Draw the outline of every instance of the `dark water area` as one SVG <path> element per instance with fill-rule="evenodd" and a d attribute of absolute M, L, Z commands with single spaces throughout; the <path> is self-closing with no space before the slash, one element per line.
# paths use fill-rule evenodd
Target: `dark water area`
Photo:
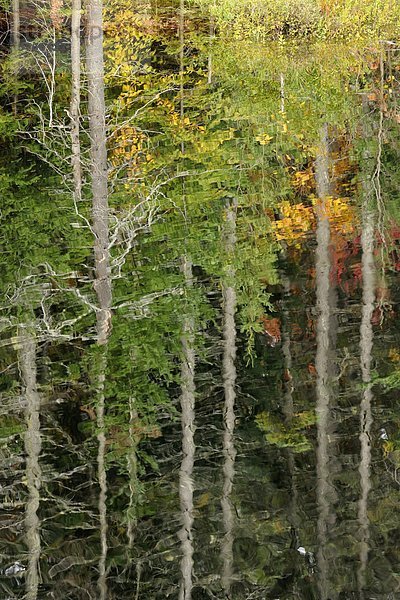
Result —
<path fill-rule="evenodd" d="M 11 36 L 1 38 L 0 263 L 0 599 L 241 600 L 386 600 L 400 598 L 400 331 L 399 327 L 400 153 L 400 49 L 393 40 L 362 44 L 327 39 L 293 40 L 290 27 L 268 40 L 248 35 L 246 22 L 224 21 L 220 13 L 205 12 L 204 3 L 140 3 L 132 7 L 120 2 L 104 7 L 105 127 L 96 138 L 90 95 L 90 62 L 85 62 L 84 29 L 74 42 L 69 17 L 58 13 L 56 5 L 39 17 L 52 25 L 51 36 L 40 23 L 28 36 L 27 13 L 21 16 L 23 43 L 13 49 Z M 74 72 L 68 52 L 82 37 L 79 111 L 76 120 L 70 87 Z M 101 134 L 107 154 L 106 203 L 96 207 L 96 184 L 101 187 Z M 69 42 L 42 53 L 52 39 Z"/>

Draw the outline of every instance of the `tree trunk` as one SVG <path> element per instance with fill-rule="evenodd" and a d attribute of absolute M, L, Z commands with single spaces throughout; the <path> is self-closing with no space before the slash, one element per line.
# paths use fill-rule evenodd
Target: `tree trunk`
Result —
<path fill-rule="evenodd" d="M 222 561 L 222 586 L 225 598 L 231 598 L 231 589 L 233 574 L 234 511 L 231 499 L 235 469 L 236 450 L 234 440 L 235 415 L 234 411 L 236 395 L 235 387 L 236 383 L 236 325 L 235 321 L 236 305 L 235 270 L 233 264 L 236 239 L 236 214 L 237 204 L 235 200 L 232 205 L 228 206 L 226 213 L 226 227 L 225 250 L 227 255 L 228 265 L 223 282 L 223 366 L 222 373 L 223 377 L 225 402 L 224 407 L 224 427 L 223 448 L 224 462 L 223 471 L 224 477 L 222 497 L 221 501 L 224 527 L 224 536 L 221 549 Z"/>
<path fill-rule="evenodd" d="M 88 29 L 86 55 L 87 66 L 89 127 L 91 142 L 92 219 L 94 236 L 95 281 L 94 285 L 98 300 L 97 323 L 98 344 L 106 344 L 111 326 L 111 309 L 112 295 L 110 265 L 108 188 L 107 181 L 108 176 L 105 119 L 103 36 L 102 7 L 102 0 L 88 0 Z"/>
<path fill-rule="evenodd" d="M 358 506 L 358 518 L 361 536 L 360 545 L 360 564 L 358 572 L 358 584 L 360 599 L 364 598 L 364 591 L 369 549 L 369 539 L 368 496 L 371 489 L 371 444 L 370 440 L 372 423 L 373 422 L 371 406 L 372 398 L 371 371 L 373 340 L 372 314 L 374 310 L 376 281 L 376 268 L 374 258 L 374 244 L 375 216 L 371 203 L 371 187 L 364 181 L 363 189 L 361 246 L 362 250 L 362 280 L 363 286 L 362 309 L 362 316 L 360 328 L 360 353 L 362 380 L 365 385 L 361 401 L 360 412 L 360 433 L 359 437 L 361 446 L 359 468 L 361 488 L 361 494 Z"/>
<path fill-rule="evenodd" d="M 129 428 L 129 448 L 127 454 L 130 496 L 129 497 L 129 505 L 127 517 L 127 534 L 129 545 L 129 549 L 132 550 L 134 545 L 134 529 L 136 525 L 137 500 L 138 488 L 137 459 L 137 454 L 138 438 L 135 432 L 135 423 L 137 422 L 138 414 L 135 407 L 135 401 L 132 396 L 129 400 L 130 417 Z"/>
<path fill-rule="evenodd" d="M 37 600 L 40 577 L 39 563 L 41 551 L 40 530 L 40 522 L 38 512 L 40 500 L 41 472 L 39 461 L 41 449 L 40 418 L 40 398 L 37 388 L 36 353 L 36 343 L 32 334 L 21 329 L 20 334 L 21 345 L 19 355 L 19 366 L 23 385 L 26 404 L 26 418 L 27 428 L 25 434 L 26 472 L 26 483 L 29 495 L 27 500 L 25 516 L 26 538 L 28 553 L 28 564 L 26 578 L 26 600 Z"/>
<path fill-rule="evenodd" d="M 81 75 L 80 56 L 81 52 L 80 45 L 81 4 L 81 0 L 72 0 L 71 31 L 71 65 L 72 77 L 71 98 L 70 111 L 71 125 L 72 163 L 74 187 L 74 199 L 76 210 L 81 199 L 82 178 L 81 173 L 80 127 L 80 79 Z"/>
<path fill-rule="evenodd" d="M 20 4 L 19 0 L 12 0 L 12 21 L 11 26 L 12 32 L 12 47 L 15 53 L 17 53 L 20 47 Z M 12 105 L 14 114 L 16 117 L 17 113 L 18 97 L 15 93 Z M 15 71 L 15 76 L 18 77 L 18 67 Z"/>
<path fill-rule="evenodd" d="M 182 450 L 183 456 L 179 476 L 179 490 L 182 526 L 179 535 L 181 542 L 182 557 L 181 562 L 181 582 L 179 596 L 179 600 L 191 600 L 193 584 L 193 542 L 192 538 L 193 514 L 193 483 L 192 479 L 195 451 L 194 437 L 195 425 L 195 386 L 194 375 L 195 371 L 194 328 L 194 319 L 190 312 L 191 307 L 187 306 L 187 312 L 184 318 L 183 329 L 181 341 L 182 349 L 181 382 L 181 415 L 182 437 Z M 185 0 L 180 0 L 179 27 L 180 49 L 180 114 L 182 122 L 184 118 L 184 23 Z M 186 292 L 189 294 L 193 287 L 193 276 L 191 259 L 185 254 L 181 260 L 181 266 L 184 276 Z M 185 184 L 183 180 L 182 185 L 182 197 L 185 216 L 186 214 Z M 185 153 L 185 145 L 182 140 L 181 149 L 183 157 Z"/>
<path fill-rule="evenodd" d="M 96 416 L 98 433 L 97 437 L 98 443 L 98 453 L 97 457 L 98 473 L 98 478 L 100 490 L 98 503 L 100 539 L 101 552 L 99 560 L 99 571 L 98 586 L 100 594 L 100 600 L 106 600 L 108 593 L 106 575 L 106 563 L 108 550 L 107 539 L 107 508 L 106 504 L 107 494 L 107 476 L 105 464 L 106 444 L 105 421 L 105 383 L 107 363 L 107 346 L 103 346 L 96 367 L 98 371 L 96 383 L 96 395 L 97 401 Z"/>
<path fill-rule="evenodd" d="M 329 480 L 329 429 L 330 425 L 329 410 L 330 397 L 329 388 L 329 356 L 330 340 L 329 335 L 331 318 L 330 301 L 330 281 L 331 259 L 329 248 L 330 244 L 330 225 L 327 213 L 327 198 L 330 192 L 328 130 L 325 124 L 321 133 L 321 141 L 315 164 L 316 183 L 319 202 L 317 209 L 317 223 L 316 278 L 317 316 L 317 348 L 315 365 L 317 373 L 316 391 L 317 439 L 317 487 L 318 521 L 317 525 L 318 539 L 318 547 L 317 558 L 319 581 L 320 600 L 327 600 L 330 593 L 328 575 L 329 567 L 326 554 L 327 534 L 331 519 L 331 488 Z"/>
<path fill-rule="evenodd" d="M 182 448 L 183 456 L 179 476 L 179 491 L 182 526 L 179 535 L 181 542 L 182 555 L 181 564 L 181 582 L 179 600 L 191 600 L 192 593 L 193 551 L 192 533 L 193 517 L 193 484 L 192 477 L 195 451 L 194 436 L 195 426 L 194 422 L 195 416 L 195 383 L 194 379 L 195 363 L 194 338 L 194 318 L 188 314 L 184 318 L 183 330 L 181 342 L 183 355 L 181 369 L 181 414 L 182 436 Z M 193 285 L 192 265 L 185 257 L 182 262 L 182 268 L 185 278 L 186 290 L 190 291 Z"/>
<path fill-rule="evenodd" d="M 212 83 L 213 71 L 212 54 L 212 50 L 213 42 L 215 35 L 215 26 L 214 17 L 210 15 L 209 32 L 209 46 L 208 67 L 208 71 L 207 82 L 210 86 Z"/>
<path fill-rule="evenodd" d="M 102 0 L 89 0 L 86 48 L 87 77 L 88 81 L 88 107 L 91 153 L 92 224 L 95 239 L 94 244 L 95 276 L 94 286 L 98 299 L 97 322 L 97 342 L 102 348 L 97 366 L 98 371 L 96 384 L 97 404 L 98 452 L 98 476 L 100 489 L 99 505 L 101 555 L 99 561 L 99 573 L 98 586 L 101 600 L 105 600 L 108 594 L 106 577 L 107 541 L 107 511 L 106 507 L 107 485 L 105 462 L 106 443 L 105 426 L 105 382 L 107 363 L 107 344 L 111 328 L 111 314 L 112 292 L 110 267 L 108 197 L 108 177 L 105 118 L 103 37 Z"/>
<path fill-rule="evenodd" d="M 290 320 L 289 309 L 287 304 L 290 296 L 290 281 L 286 273 L 282 273 L 281 276 L 284 292 L 283 299 L 282 322 L 282 352 L 284 364 L 284 381 L 283 410 L 286 426 L 289 431 L 292 427 L 295 413 L 294 406 L 293 393 L 294 387 L 292 373 L 292 357 L 290 331 Z M 301 544 L 298 537 L 300 526 L 300 522 L 298 514 L 298 492 L 296 480 L 296 464 L 293 449 L 289 448 L 286 451 L 288 471 L 290 479 L 290 498 L 288 510 L 290 522 L 294 535 L 297 549 Z M 293 581 L 292 593 L 295 594 L 295 589 L 296 581 Z M 286 260 L 286 253 L 284 254 Z"/>
<path fill-rule="evenodd" d="M 14 50 L 18 50 L 20 46 L 20 4 L 19 0 L 12 0 L 12 46 Z"/>

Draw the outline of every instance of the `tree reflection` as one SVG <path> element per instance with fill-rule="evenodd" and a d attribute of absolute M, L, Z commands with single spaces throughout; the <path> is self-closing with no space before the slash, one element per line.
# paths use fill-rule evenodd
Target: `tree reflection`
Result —
<path fill-rule="evenodd" d="M 330 331 L 331 316 L 330 285 L 331 260 L 330 251 L 330 224 L 327 209 L 327 199 L 330 193 L 329 162 L 329 148 L 328 127 L 325 123 L 322 129 L 320 145 L 315 164 L 316 184 L 319 201 L 316 212 L 317 216 L 317 225 L 316 234 L 317 244 L 316 267 L 316 291 L 318 316 L 317 323 L 317 347 L 315 365 L 317 373 L 316 391 L 317 395 L 316 413 L 317 417 L 317 487 L 318 521 L 317 525 L 318 539 L 318 549 L 317 556 L 320 600 L 327 600 L 330 596 L 329 581 L 328 577 L 329 569 L 327 554 L 328 529 L 331 522 L 331 485 L 329 479 L 329 460 L 330 402 L 329 381 L 330 369 L 329 365 Z"/>
<path fill-rule="evenodd" d="M 231 498 L 235 468 L 236 451 L 234 442 L 236 383 L 236 322 L 235 318 L 236 308 L 235 269 L 232 265 L 236 239 L 235 235 L 237 202 L 233 201 L 226 211 L 225 250 L 227 254 L 228 265 L 223 282 L 223 366 L 222 372 L 224 387 L 224 423 L 223 452 L 224 460 L 223 471 L 224 477 L 222 498 L 221 502 L 223 515 L 224 533 L 221 550 L 222 562 L 222 585 L 226 599 L 231 597 L 231 587 L 233 575 L 234 511 Z"/>
<path fill-rule="evenodd" d="M 27 426 L 25 434 L 26 466 L 26 480 L 28 492 L 25 516 L 26 537 L 28 552 L 28 564 L 26 578 L 26 600 L 36 600 L 38 594 L 39 580 L 39 561 L 41 552 L 40 523 L 38 514 L 42 476 L 39 460 L 41 449 L 40 416 L 40 408 L 41 402 L 37 387 L 36 352 L 36 342 L 32 333 L 26 328 L 21 327 L 19 331 L 20 348 L 19 353 L 19 367 L 24 388 L 24 393 L 26 404 L 26 422 Z"/>
<path fill-rule="evenodd" d="M 375 211 L 373 205 L 371 181 L 363 179 L 362 184 L 362 230 L 361 237 L 362 259 L 362 283 L 363 287 L 362 304 L 362 313 L 360 329 L 360 357 L 362 381 L 365 386 L 362 396 L 360 408 L 360 432 L 359 437 L 361 446 L 359 468 L 361 487 L 361 494 L 358 505 L 358 516 L 361 537 L 360 544 L 360 563 L 358 571 L 358 585 L 360 598 L 364 598 L 364 591 L 368 561 L 370 532 L 369 528 L 368 505 L 368 496 L 371 489 L 371 429 L 373 420 L 371 406 L 372 398 L 371 371 L 373 340 L 372 318 L 375 300 L 376 271 L 374 253 Z M 363 177 L 367 178 L 367 173 L 363 173 Z"/>
<path fill-rule="evenodd" d="M 183 455 L 179 475 L 179 491 L 182 527 L 179 533 L 182 548 L 181 571 L 182 576 L 179 596 L 180 600 L 190 600 L 192 592 L 193 548 L 192 536 L 193 514 L 193 482 L 192 478 L 195 452 L 194 436 L 195 402 L 195 384 L 194 380 L 195 362 L 194 337 L 194 318 L 188 313 L 184 318 L 182 337 L 181 396 L 182 449 Z M 193 284 L 192 265 L 184 258 L 182 269 L 184 273 L 186 285 L 189 291 Z"/>

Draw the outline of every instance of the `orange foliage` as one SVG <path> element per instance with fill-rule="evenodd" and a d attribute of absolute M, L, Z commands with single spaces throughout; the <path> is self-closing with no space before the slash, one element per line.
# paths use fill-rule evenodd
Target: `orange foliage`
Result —
<path fill-rule="evenodd" d="M 133 127 L 126 125 L 118 129 L 113 135 L 111 139 L 114 144 L 111 148 L 110 153 L 111 162 L 114 168 L 118 169 L 124 165 L 126 169 L 128 178 L 133 178 L 139 165 L 145 163 L 151 162 L 152 158 L 151 154 L 147 150 L 146 145 L 147 139 L 146 135 Z"/>
<path fill-rule="evenodd" d="M 315 224 L 315 218 L 312 207 L 307 207 L 302 203 L 292 205 L 287 201 L 283 201 L 280 206 L 280 210 L 283 216 L 280 220 L 274 222 L 273 227 L 277 240 L 284 240 L 289 244 L 294 244 L 300 247 L 299 241 L 303 238 L 305 234 L 313 229 Z"/>
<path fill-rule="evenodd" d="M 63 0 L 51 0 L 51 2 L 50 17 L 54 28 L 57 30 L 61 29 L 63 18 L 61 12 L 61 11 L 63 7 Z"/>
<path fill-rule="evenodd" d="M 315 187 L 314 175 L 311 167 L 310 167 L 302 171 L 295 171 L 292 177 L 292 184 L 296 191 L 302 195 L 309 195 Z"/>
<path fill-rule="evenodd" d="M 263 325 L 263 331 L 268 341 L 269 345 L 273 347 L 281 341 L 281 323 L 279 318 L 273 318 L 264 316 L 260 318 Z"/>
<path fill-rule="evenodd" d="M 317 375 L 317 371 L 315 365 L 311 363 L 310 362 L 307 366 L 308 372 L 314 377 L 318 376 Z"/>
<path fill-rule="evenodd" d="M 273 222 L 273 228 L 278 241 L 283 240 L 289 245 L 293 245 L 297 248 L 301 248 L 301 242 L 307 233 L 315 229 L 316 223 L 316 213 L 322 206 L 321 200 L 317 199 L 312 199 L 312 206 L 305 206 L 303 203 L 291 204 L 287 201 L 283 201 L 280 206 L 282 217 L 280 220 Z M 338 232 L 342 235 L 348 235 L 354 232 L 354 226 L 357 220 L 354 209 L 349 203 L 346 198 L 336 198 L 330 197 L 325 199 L 324 206 L 325 213 L 331 223 L 332 230 Z"/>

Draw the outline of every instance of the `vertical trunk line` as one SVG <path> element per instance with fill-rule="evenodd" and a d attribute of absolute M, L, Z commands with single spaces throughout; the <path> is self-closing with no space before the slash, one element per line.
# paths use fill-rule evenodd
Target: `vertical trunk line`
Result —
<path fill-rule="evenodd" d="M 112 293 L 110 265 L 108 187 L 108 177 L 106 135 L 106 118 L 104 84 L 103 29 L 102 0 L 88 0 L 88 32 L 86 40 L 86 55 L 88 90 L 88 106 L 91 160 L 92 215 L 94 242 L 95 277 L 94 286 L 98 301 L 97 320 L 97 344 L 102 347 L 97 367 L 98 371 L 96 385 L 97 401 L 98 457 L 99 503 L 100 539 L 101 553 L 98 566 L 99 570 L 98 588 L 101 600 L 106 600 L 108 593 L 106 575 L 106 565 L 108 549 L 107 542 L 107 478 L 105 462 L 106 446 L 105 419 L 105 380 L 107 364 L 107 344 L 111 329 L 111 315 Z"/>
<path fill-rule="evenodd" d="M 365 181 L 363 188 L 362 223 L 361 243 L 362 253 L 362 281 L 363 285 L 362 308 L 362 314 L 360 328 L 360 356 L 362 380 L 366 385 L 361 399 L 360 412 L 360 462 L 359 467 L 361 490 L 361 494 L 358 506 L 358 517 L 361 535 L 360 546 L 360 563 L 357 576 L 360 598 L 364 598 L 364 591 L 368 561 L 370 532 L 369 533 L 368 496 L 372 486 L 370 473 L 371 465 L 371 441 L 370 437 L 373 420 L 371 405 L 373 397 L 372 393 L 371 376 L 373 337 L 372 317 L 375 303 L 376 269 L 374 257 L 374 242 L 375 216 L 371 204 L 371 193 Z"/>
<path fill-rule="evenodd" d="M 234 258 L 236 239 L 236 221 L 237 199 L 226 209 L 226 223 L 225 250 L 229 263 L 225 276 L 222 282 L 223 302 L 223 362 L 222 371 L 225 401 L 224 406 L 224 425 L 223 448 L 224 463 L 223 468 L 224 481 L 221 501 L 224 529 L 224 536 L 221 547 L 222 567 L 222 586 L 226 598 L 231 598 L 231 587 L 233 575 L 234 511 L 231 499 L 235 469 L 236 451 L 234 441 L 236 385 L 236 325 L 235 318 L 237 301 L 235 285 L 235 270 L 232 263 Z"/>
<path fill-rule="evenodd" d="M 111 309 L 112 295 L 110 265 L 109 232 L 108 183 L 107 151 L 106 142 L 104 80 L 103 35 L 102 0 L 89 0 L 88 7 L 88 29 L 86 55 L 87 68 L 89 129 L 91 146 L 91 174 L 93 230 L 95 238 L 94 242 L 95 276 L 94 286 L 98 299 L 97 324 L 98 344 L 106 344 L 111 326 Z"/>
<path fill-rule="evenodd" d="M 106 562 L 108 550 L 107 539 L 107 508 L 106 504 L 107 496 L 107 477 L 105 463 L 106 445 L 105 422 L 105 373 L 107 365 L 107 345 L 101 349 L 101 354 L 97 368 L 99 369 L 96 394 L 97 398 L 97 408 L 96 412 L 98 435 L 97 434 L 98 446 L 98 453 L 97 457 L 99 486 L 100 490 L 98 503 L 100 530 L 100 544 L 101 552 L 99 560 L 99 573 L 98 586 L 100 594 L 100 600 L 106 600 L 108 593 L 106 577 Z"/>
<path fill-rule="evenodd" d="M 179 71 L 180 83 L 180 117 L 183 126 L 184 112 L 184 54 L 185 42 L 184 38 L 185 30 L 185 0 L 180 0 L 179 25 L 180 52 L 180 67 Z M 181 146 L 182 156 L 185 151 L 185 146 L 183 140 Z M 186 216 L 186 210 L 185 213 Z"/>
<path fill-rule="evenodd" d="M 193 514 L 193 496 L 194 490 L 192 477 L 195 457 L 195 445 L 194 441 L 195 423 L 195 346 L 195 323 L 191 311 L 190 302 L 186 302 L 186 306 L 181 339 L 182 354 L 181 377 L 181 416 L 182 438 L 182 460 L 179 475 L 179 494 L 182 526 L 178 535 L 181 542 L 181 581 L 179 595 L 179 600 L 191 600 L 193 585 L 193 543 L 192 528 L 194 519 Z M 180 114 L 182 126 L 184 117 L 184 54 L 185 0 L 180 0 L 179 25 L 180 49 Z M 186 293 L 189 297 L 193 286 L 193 272 L 191 259 L 185 253 L 181 259 L 181 268 L 184 278 Z M 183 180 L 182 185 L 182 195 L 184 210 L 185 222 L 187 218 L 185 190 L 185 184 Z M 181 146 L 182 158 L 185 153 L 185 145 L 182 140 Z"/>
<path fill-rule="evenodd" d="M 181 583 L 179 595 L 179 600 L 191 600 L 193 584 L 193 540 L 192 536 L 193 516 L 193 481 L 192 477 L 193 471 L 195 452 L 194 434 L 195 430 L 195 383 L 194 379 L 195 365 L 194 334 L 194 319 L 187 313 L 184 320 L 181 342 L 182 348 L 181 383 L 181 415 L 182 437 L 182 451 L 183 455 L 179 475 L 179 491 L 182 527 L 179 533 L 182 553 L 181 566 Z M 186 290 L 190 291 L 193 286 L 192 264 L 185 256 L 182 260 L 182 269 L 185 279 Z M 191 310 L 188 306 L 187 311 Z"/>
<path fill-rule="evenodd" d="M 134 398 L 130 397 L 129 402 L 130 421 L 129 424 L 129 441 L 130 445 L 127 457 L 128 467 L 130 496 L 129 501 L 129 506 L 127 518 L 127 535 L 130 549 L 132 549 L 134 544 L 134 528 L 136 524 L 136 510 L 137 502 L 136 500 L 138 484 L 137 471 L 137 456 L 136 451 L 138 443 L 134 425 L 138 416 L 135 406 Z"/>
<path fill-rule="evenodd" d="M 286 274 L 282 273 L 281 277 L 282 279 L 284 295 L 283 294 L 282 327 L 282 351 L 284 362 L 284 399 L 283 410 L 286 426 L 290 429 L 293 423 L 294 413 L 292 365 L 292 356 L 291 347 L 289 310 L 287 305 L 287 301 L 290 296 L 290 281 Z M 288 471 L 290 478 L 291 491 L 290 504 L 290 510 L 289 510 L 291 525 L 294 531 L 297 543 L 297 538 L 299 526 L 298 511 L 298 491 L 296 483 L 296 466 L 294 454 L 292 449 L 288 448 L 286 453 L 288 462 Z"/>
<path fill-rule="evenodd" d="M 209 31 L 209 47 L 208 66 L 208 70 L 207 81 L 208 85 L 212 84 L 213 73 L 212 50 L 213 42 L 215 35 L 215 23 L 214 18 L 211 14 L 210 16 Z"/>
<path fill-rule="evenodd" d="M 39 461 L 41 449 L 40 416 L 40 410 L 41 402 L 37 387 L 36 354 L 36 342 L 32 334 L 21 330 L 20 335 L 21 344 L 19 356 L 19 365 L 26 403 L 26 418 L 27 428 L 25 434 L 26 468 L 26 477 L 28 493 L 25 516 L 26 538 L 28 550 L 28 565 L 26 577 L 26 600 L 36 600 L 38 593 L 40 579 L 39 574 L 39 563 L 41 550 L 40 529 L 40 522 L 38 512 L 40 502 L 41 472 Z"/>
<path fill-rule="evenodd" d="M 12 25 L 11 23 L 12 31 L 12 47 L 15 53 L 18 53 L 20 46 L 20 4 L 19 0 L 12 0 Z M 18 106 L 18 97 L 15 93 L 12 104 L 13 112 L 14 116 L 17 116 Z M 15 74 L 16 78 L 18 74 L 18 70 L 16 70 Z"/>
<path fill-rule="evenodd" d="M 74 190 L 74 199 L 76 210 L 81 199 L 82 189 L 81 159 L 80 138 L 80 87 L 81 69 L 80 65 L 81 53 L 80 35 L 81 15 L 81 0 L 72 0 L 71 31 L 71 69 L 72 75 L 71 98 L 70 108 L 71 128 L 71 134 L 72 156 L 71 160 L 73 172 Z"/>
<path fill-rule="evenodd" d="M 316 391 L 317 401 L 316 407 L 317 423 L 317 489 L 318 517 L 317 528 L 319 545 L 317 555 L 319 579 L 320 600 L 327 600 L 329 594 L 328 565 L 326 554 L 327 537 L 330 515 L 330 501 L 328 433 L 329 425 L 329 407 L 330 397 L 328 384 L 329 378 L 328 356 L 330 343 L 329 336 L 331 316 L 329 296 L 330 296 L 330 281 L 331 259 L 329 250 L 330 242 L 330 225 L 327 212 L 327 199 L 330 191 L 329 168 L 329 151 L 328 128 L 325 123 L 321 132 L 320 148 L 315 160 L 315 169 L 317 193 L 319 200 L 317 207 L 317 232 L 316 278 L 317 322 L 317 347 L 315 364 L 317 373 Z"/>
<path fill-rule="evenodd" d="M 19 0 L 12 0 L 12 45 L 13 49 L 17 51 L 20 46 L 20 5 Z"/>

